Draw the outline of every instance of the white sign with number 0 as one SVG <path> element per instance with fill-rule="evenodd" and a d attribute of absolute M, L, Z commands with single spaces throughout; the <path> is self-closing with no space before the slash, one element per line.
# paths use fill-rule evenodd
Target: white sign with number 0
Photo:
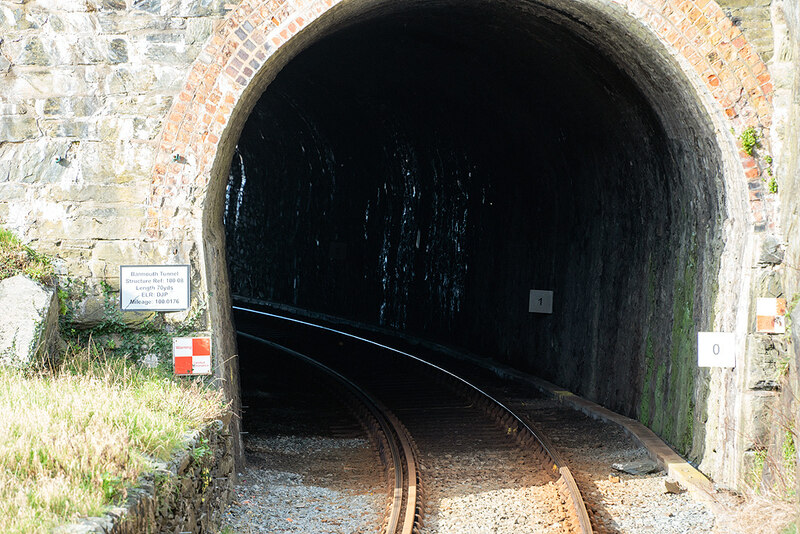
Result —
<path fill-rule="evenodd" d="M 711 332 L 698 332 L 698 367 L 735 367 L 736 360 L 735 351 L 735 336 L 733 333 Z"/>

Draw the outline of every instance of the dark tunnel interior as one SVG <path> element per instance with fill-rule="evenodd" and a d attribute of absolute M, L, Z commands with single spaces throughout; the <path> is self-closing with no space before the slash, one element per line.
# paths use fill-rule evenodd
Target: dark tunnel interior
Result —
<path fill-rule="evenodd" d="M 695 334 L 710 318 L 719 263 L 723 207 L 718 147 L 687 110 L 654 100 L 594 44 L 534 13 L 484 5 L 480 8 L 414 8 L 370 18 L 329 33 L 295 56 L 269 85 L 244 126 L 230 170 L 224 211 L 231 293 L 388 327 L 459 347 L 524 369 L 645 422 L 683 451 L 691 449 L 693 420 L 702 417 L 702 399 L 696 395 Z M 554 291 L 553 314 L 534 314 L 527 310 L 530 289 Z"/>

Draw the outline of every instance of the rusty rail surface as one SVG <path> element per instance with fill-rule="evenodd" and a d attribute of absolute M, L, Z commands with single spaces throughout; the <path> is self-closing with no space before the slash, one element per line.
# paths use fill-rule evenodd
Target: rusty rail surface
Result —
<path fill-rule="evenodd" d="M 357 335 L 318 324 L 282 315 L 233 305 L 233 310 L 260 315 L 322 330 L 348 338 L 366 343 L 411 359 L 437 370 L 447 377 L 462 394 L 468 397 L 499 423 L 510 430 L 522 446 L 530 448 L 543 464 L 552 466 L 553 471 L 558 472 L 557 487 L 567 506 L 570 521 L 574 531 L 581 534 L 592 534 L 593 530 L 588 512 L 581 494 L 568 466 L 561 456 L 546 437 L 522 419 L 503 403 L 473 384 L 446 369 L 407 352 Z"/>
<path fill-rule="evenodd" d="M 383 531 L 386 534 L 413 534 L 418 508 L 418 490 L 419 482 L 416 455 L 412 441 L 404 427 L 388 409 L 357 385 L 336 371 L 311 357 L 269 340 L 240 331 L 238 335 L 287 354 L 308 363 L 338 382 L 356 399 L 357 406 L 351 406 L 362 421 L 372 434 L 377 444 L 380 456 L 389 470 L 394 471 L 394 484 L 392 501 Z M 391 459 L 391 464 L 387 457 L 386 450 Z"/>

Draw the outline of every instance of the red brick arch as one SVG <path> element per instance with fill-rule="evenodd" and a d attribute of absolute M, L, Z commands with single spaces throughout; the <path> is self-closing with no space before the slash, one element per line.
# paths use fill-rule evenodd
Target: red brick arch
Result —
<path fill-rule="evenodd" d="M 210 39 L 209 43 L 192 65 L 184 87 L 175 99 L 165 121 L 151 178 L 151 186 L 145 232 L 149 238 L 163 237 L 173 229 L 190 223 L 181 208 L 202 198 L 211 178 L 220 143 L 251 82 L 270 57 L 295 35 L 340 3 L 345 4 L 361 0 L 243 0 L 226 18 Z M 750 125 L 767 131 L 771 124 L 771 101 L 773 86 L 766 66 L 737 27 L 732 24 L 714 0 L 606 0 L 611 5 L 623 6 L 629 15 L 643 24 L 675 55 L 680 58 L 690 80 L 700 80 L 737 133 Z M 753 158 L 741 151 L 740 156 L 746 178 L 750 184 L 752 213 L 757 224 L 765 224 L 764 191 L 758 166 Z"/>

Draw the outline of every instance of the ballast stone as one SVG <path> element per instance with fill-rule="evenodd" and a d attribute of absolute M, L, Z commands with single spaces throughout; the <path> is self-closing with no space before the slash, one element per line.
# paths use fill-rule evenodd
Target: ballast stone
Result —
<path fill-rule="evenodd" d="M 55 348 L 58 338 L 58 323 L 59 307 L 55 290 L 45 287 L 23 275 L 19 275 L 0 281 L 0 307 L 4 316 L 0 322 L 0 366 L 27 367 L 36 356 L 49 353 Z"/>

